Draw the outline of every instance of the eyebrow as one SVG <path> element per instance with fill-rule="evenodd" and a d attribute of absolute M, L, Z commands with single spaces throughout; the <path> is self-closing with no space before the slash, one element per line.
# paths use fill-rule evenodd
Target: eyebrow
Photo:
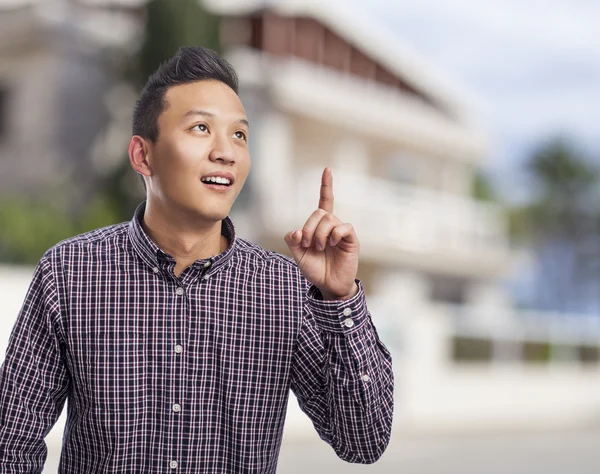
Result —
<path fill-rule="evenodd" d="M 185 114 L 185 117 L 198 116 L 202 116 L 212 118 L 215 116 L 213 113 L 206 111 L 198 109 L 192 109 Z M 249 127 L 249 123 L 247 119 L 240 119 L 235 123 L 239 123 L 244 124 L 248 127 Z"/>

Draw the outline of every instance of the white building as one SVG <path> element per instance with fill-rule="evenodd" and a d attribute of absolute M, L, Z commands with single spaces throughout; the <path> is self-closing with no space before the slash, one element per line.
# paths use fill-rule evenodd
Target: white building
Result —
<path fill-rule="evenodd" d="M 369 306 L 381 336 L 393 351 L 397 384 L 396 429 L 410 431 L 522 429 L 588 423 L 600 412 L 600 380 L 591 376 L 599 370 L 600 328 L 596 320 L 515 311 L 501 281 L 527 256 L 510 249 L 504 215 L 498 206 L 473 200 L 471 190 L 475 174 L 488 153 L 486 139 L 467 106 L 469 98 L 438 71 L 376 25 L 352 15 L 337 2 L 230 0 L 204 0 L 205 7 L 223 16 L 222 39 L 241 80 L 241 96 L 250 116 L 253 165 L 243 206 L 231 213 L 242 234 L 269 248 L 287 252 L 282 235 L 301 226 L 317 206 L 321 172 L 326 165 L 333 169 L 336 216 L 354 225 L 361 242 L 360 276 L 367 290 Z M 290 419 L 307 427 L 308 436 L 314 436 L 307 421 L 291 403 Z"/>
<path fill-rule="evenodd" d="M 88 192 L 96 176 L 116 165 L 123 155 L 123 150 L 110 150 L 110 143 L 122 144 L 122 133 L 127 144 L 130 133 L 114 115 L 123 112 L 117 105 L 123 101 L 123 91 L 116 73 L 139 47 L 142 38 L 145 0 L 0 0 L 0 188 L 2 194 L 30 196 L 55 190 L 64 198 L 73 182 L 78 182 L 80 191 Z M 124 111 L 130 123 L 130 107 Z M 112 124 L 121 124 L 119 129 L 108 127 Z"/>

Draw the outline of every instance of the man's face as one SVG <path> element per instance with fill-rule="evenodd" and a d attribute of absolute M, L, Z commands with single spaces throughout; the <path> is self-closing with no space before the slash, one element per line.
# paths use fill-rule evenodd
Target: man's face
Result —
<path fill-rule="evenodd" d="M 190 213 L 208 222 L 216 222 L 226 217 L 243 186 L 250 169 L 251 163 L 248 147 L 248 126 L 245 110 L 237 94 L 228 86 L 218 81 L 209 80 L 170 87 L 165 95 L 166 108 L 158 118 L 159 135 L 155 144 L 149 144 L 151 175 L 148 191 L 156 199 L 162 201 L 165 206 L 176 212 Z M 227 173 L 233 176 L 233 181 L 228 187 L 203 183 L 202 178 L 220 173 Z"/>

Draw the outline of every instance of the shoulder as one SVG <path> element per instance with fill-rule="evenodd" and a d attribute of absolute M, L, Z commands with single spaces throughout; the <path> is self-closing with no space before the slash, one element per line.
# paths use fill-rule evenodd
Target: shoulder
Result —
<path fill-rule="evenodd" d="M 85 253 L 94 249 L 100 249 L 105 250 L 112 247 L 121 246 L 125 244 L 129 222 L 125 222 L 96 229 L 62 240 L 52 247 L 48 249 L 41 260 L 51 260 L 59 256 L 63 256 L 74 252 Z"/>
<path fill-rule="evenodd" d="M 284 269 L 290 272 L 300 274 L 300 271 L 295 261 L 290 257 L 275 251 L 266 249 L 251 241 L 238 237 L 236 240 L 236 244 L 239 257 L 240 258 L 270 267 Z"/>
<path fill-rule="evenodd" d="M 303 275 L 294 259 L 288 256 L 275 251 L 266 249 L 255 243 L 246 239 L 236 237 L 236 256 L 237 260 L 236 264 L 247 271 L 251 271 L 268 275 L 271 282 L 284 286 L 291 285 L 299 289 L 304 292 L 310 287 L 310 283 Z"/>

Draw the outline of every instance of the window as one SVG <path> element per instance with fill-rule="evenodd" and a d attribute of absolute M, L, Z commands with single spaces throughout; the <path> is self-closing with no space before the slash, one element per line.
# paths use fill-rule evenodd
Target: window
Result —
<path fill-rule="evenodd" d="M 599 362 L 600 358 L 600 347 L 588 345 L 582 345 L 577 348 L 579 359 L 582 363 L 587 364 L 595 364 Z"/>
<path fill-rule="evenodd" d="M 463 279 L 455 277 L 438 275 L 430 275 L 429 279 L 430 287 L 430 298 L 435 301 L 448 302 L 450 303 L 461 304 L 465 303 L 465 289 L 467 282 Z"/>
<path fill-rule="evenodd" d="M 525 341 L 522 347 L 523 359 L 525 362 L 536 363 L 548 363 L 551 359 L 551 344 L 547 342 L 543 342 Z"/>
<path fill-rule="evenodd" d="M 452 340 L 452 359 L 457 362 L 488 362 L 492 360 L 493 356 L 493 342 L 489 339 L 471 337 L 455 336 Z"/>
<path fill-rule="evenodd" d="M 398 153 L 389 156 L 386 161 L 387 163 L 387 169 L 384 171 L 387 178 L 402 184 L 415 184 L 418 180 L 418 168 L 420 165 L 420 161 L 418 157 L 403 153 Z"/>

